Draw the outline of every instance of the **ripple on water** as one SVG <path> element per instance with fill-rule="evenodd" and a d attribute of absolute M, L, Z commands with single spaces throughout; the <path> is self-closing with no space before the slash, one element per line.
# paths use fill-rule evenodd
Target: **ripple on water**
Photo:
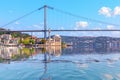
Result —
<path fill-rule="evenodd" d="M 99 57 L 97 54 L 97 57 L 95 55 L 92 59 L 92 56 L 87 56 L 87 58 L 84 54 L 81 59 L 81 56 L 78 55 L 77 56 L 65 57 L 53 59 L 50 63 L 43 63 L 41 59 L 36 59 L 36 58 L 25 61 L 13 62 L 10 64 L 0 64 L 2 67 L 0 69 L 0 80 L 41 80 L 49 80 L 47 79 L 56 80 L 120 80 L 120 70 L 119 65 L 120 67 L 120 61 L 116 58 L 111 59 L 108 57 L 106 59 L 104 56 L 103 60 L 102 58 L 98 58 Z M 110 66 L 114 66 L 115 67 L 110 67 Z M 78 56 L 79 58 L 77 58 Z M 4 72 L 6 73 L 3 73 Z"/>

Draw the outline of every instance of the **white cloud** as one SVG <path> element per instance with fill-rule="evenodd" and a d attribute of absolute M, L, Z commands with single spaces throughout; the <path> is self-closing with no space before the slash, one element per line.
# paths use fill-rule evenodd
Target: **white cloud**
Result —
<path fill-rule="evenodd" d="M 65 29 L 63 28 L 65 27 L 60 27 L 61 30 Z"/>
<path fill-rule="evenodd" d="M 120 6 L 117 6 L 113 8 L 113 11 L 111 8 L 107 7 L 103 7 L 97 12 L 100 12 L 98 13 L 107 17 L 111 17 L 120 15 Z"/>
<path fill-rule="evenodd" d="M 111 9 L 108 7 L 102 7 L 99 11 L 98 10 L 99 14 L 101 14 L 107 17 L 111 17 Z"/>
<path fill-rule="evenodd" d="M 40 26 L 35 24 L 34 23 L 33 27 L 40 28 Z"/>
<path fill-rule="evenodd" d="M 88 26 L 88 22 L 84 21 L 78 21 L 80 22 L 76 22 L 76 26 L 75 29 L 84 28 L 86 28 Z"/>
<path fill-rule="evenodd" d="M 31 28 L 38 29 L 43 29 L 43 26 L 40 24 L 35 24 L 31 26 L 33 27 Z"/>
<path fill-rule="evenodd" d="M 16 21 L 15 24 L 17 25 L 21 24 L 20 23 Z"/>
<path fill-rule="evenodd" d="M 95 30 L 102 30 L 100 29 L 102 28 L 99 27 L 95 28 Z"/>
<path fill-rule="evenodd" d="M 114 15 L 117 16 L 115 15 L 120 15 L 120 6 L 116 6 L 114 9 Z"/>
<path fill-rule="evenodd" d="M 110 29 L 115 29 L 115 26 L 111 25 L 107 25 L 107 29 L 112 30 Z"/>

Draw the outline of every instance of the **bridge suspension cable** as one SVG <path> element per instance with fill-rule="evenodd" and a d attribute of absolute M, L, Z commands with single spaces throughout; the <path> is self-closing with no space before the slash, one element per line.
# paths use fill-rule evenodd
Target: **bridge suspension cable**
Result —
<path fill-rule="evenodd" d="M 90 18 L 85 17 L 78 15 L 65 11 L 61 10 L 62 9 L 53 8 L 53 10 L 55 10 L 57 12 L 68 15 L 74 17 L 83 19 L 94 22 L 105 24 L 117 26 L 120 26 L 119 24 L 109 23 L 111 22 L 106 22 L 98 20 L 97 20 Z"/>
<path fill-rule="evenodd" d="M 44 8 L 47 7 L 48 9 L 54 10 L 54 11 L 59 12 L 59 13 L 66 14 L 66 15 L 72 16 L 77 18 L 86 19 L 86 20 L 93 21 L 93 22 L 102 23 L 102 24 L 109 24 L 109 25 L 120 26 L 119 24 L 113 24 L 114 23 L 104 22 L 105 21 L 95 20 L 95 19 L 87 18 L 87 17 L 80 16 L 66 11 L 64 11 L 60 9 L 54 8 L 54 7 L 50 7 L 50 6 L 44 5 L 43 7 L 39 8 L 38 9 L 34 10 L 14 20 L 13 20 L 3 25 L 3 26 L 1 26 L 1 28 L 5 27 L 6 26 L 13 23 L 25 17 L 28 16 L 36 12 L 35 12 Z M 120 31 L 120 30 L 51 30 L 51 31 Z M 33 30 L 33 32 L 37 32 L 37 31 L 44 32 L 44 31 L 47 31 L 47 27 L 46 30 Z M 29 32 L 29 30 L 27 31 L 27 30 L 23 31 L 23 32 Z M 18 32 L 22 32 L 22 31 L 20 31 L 18 30 Z M 30 30 L 31 32 L 32 30 Z M 3 30 L 4 31 L 4 30 Z M 9 30 L 8 30 L 9 31 Z M 12 32 L 12 31 L 11 31 Z M 14 31 L 13 31 L 14 32 Z M 17 31 L 16 32 L 17 32 Z"/>
<path fill-rule="evenodd" d="M 24 15 L 13 20 L 1 26 L 2 29 L 4 27 L 15 22 L 21 19 L 34 13 L 37 11 L 42 9 L 44 7 L 40 7 L 42 8 L 39 8 L 28 13 Z"/>

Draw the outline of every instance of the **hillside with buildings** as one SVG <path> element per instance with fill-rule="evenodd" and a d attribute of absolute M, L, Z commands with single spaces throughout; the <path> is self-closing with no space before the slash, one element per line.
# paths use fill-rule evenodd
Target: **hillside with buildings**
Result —
<path fill-rule="evenodd" d="M 61 36 L 63 42 L 70 44 L 72 44 L 73 48 L 73 50 L 79 49 L 79 52 L 83 52 L 84 50 L 89 51 L 95 51 L 99 52 L 102 51 L 100 52 L 113 51 L 120 51 L 120 38 L 116 38 L 104 36 L 94 37 L 79 37 L 65 36 Z"/>
<path fill-rule="evenodd" d="M 48 46 L 61 46 L 62 40 L 61 42 L 61 37 L 59 35 L 55 35 L 51 37 L 46 40 L 43 38 L 37 38 L 36 36 L 32 36 L 28 34 L 16 32 L 12 33 L 1 33 L 0 36 L 0 45 L 9 46 L 17 46 L 21 45 L 27 47 L 32 47 L 30 46 L 37 47 L 41 47 L 42 46 L 43 47 L 46 42 L 47 47 Z"/>
<path fill-rule="evenodd" d="M 15 45 L 17 46 L 21 44 L 25 46 L 31 46 L 31 45 L 35 47 L 35 46 L 40 47 L 44 45 L 46 43 L 47 46 L 60 46 L 64 44 L 62 43 L 69 45 L 67 46 L 71 46 L 75 49 L 73 50 L 78 49 L 82 51 L 84 50 L 95 51 L 113 51 L 115 50 L 120 51 L 120 38 L 109 37 L 107 36 L 98 36 L 100 37 L 88 36 L 79 37 L 75 36 L 77 37 L 73 36 L 64 36 L 56 35 L 50 36 L 46 39 L 48 40 L 46 40 L 42 38 L 38 38 L 34 36 L 29 35 L 29 34 L 17 32 L 10 32 L 4 33 L 6 32 L 0 32 L 0 45 Z M 1 31 L 3 31 L 7 29 L 0 28 Z"/>

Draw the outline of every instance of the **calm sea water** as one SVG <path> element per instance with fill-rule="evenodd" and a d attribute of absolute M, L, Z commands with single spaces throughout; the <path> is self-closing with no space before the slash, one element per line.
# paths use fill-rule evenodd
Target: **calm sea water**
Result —
<path fill-rule="evenodd" d="M 120 54 L 119 52 L 115 52 L 109 53 L 111 52 L 103 53 L 93 53 L 95 52 L 90 53 L 86 52 L 82 53 L 76 53 L 72 52 L 71 48 L 69 49 L 59 50 L 59 49 L 51 51 L 45 51 L 45 49 L 30 49 L 24 48 L 26 49 L 10 48 L 1 48 L 0 51 L 0 57 L 1 55 L 0 62 L 0 80 L 120 80 Z M 46 53 L 46 61 L 44 61 L 45 55 Z M 68 53 L 68 50 L 71 51 L 71 53 Z"/>

